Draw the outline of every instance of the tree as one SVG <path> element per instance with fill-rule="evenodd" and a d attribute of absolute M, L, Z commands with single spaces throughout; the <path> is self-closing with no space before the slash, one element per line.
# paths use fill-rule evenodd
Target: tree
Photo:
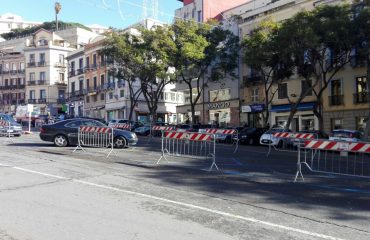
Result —
<path fill-rule="evenodd" d="M 269 19 L 264 21 L 248 36 L 243 39 L 244 62 L 255 72 L 250 75 L 246 82 L 246 86 L 250 86 L 250 84 L 263 84 L 265 109 L 263 119 L 264 117 L 264 126 L 268 126 L 269 116 L 269 107 L 277 91 L 272 89 L 274 85 L 278 84 L 282 80 L 287 78 L 292 75 L 293 71 L 292 67 L 292 63 L 284 51 L 283 45 L 281 39 L 277 38 L 278 31 L 281 25 Z"/>
<path fill-rule="evenodd" d="M 353 28 L 357 31 L 354 35 L 356 36 L 354 47 L 355 45 L 355 55 L 354 62 L 365 58 L 367 82 L 366 80 L 367 99 L 369 103 L 370 97 L 369 93 L 370 87 L 370 78 L 369 80 L 370 72 L 370 51 L 369 47 L 370 41 L 370 28 L 369 30 L 370 22 L 370 13 L 369 2 L 356 6 L 359 8 L 354 8 L 354 25 L 357 28 Z M 365 137 L 368 141 L 370 129 L 370 104 L 369 105 L 369 109 L 366 124 Z M 353 64 L 357 64 L 356 62 Z"/>
<path fill-rule="evenodd" d="M 176 48 L 173 38 L 173 33 L 169 27 L 165 26 L 155 26 L 154 29 L 149 30 L 144 28 L 140 29 L 140 41 L 133 46 L 139 49 L 140 55 L 136 57 L 140 66 L 139 77 L 141 85 L 141 89 L 149 110 L 151 118 L 154 123 L 157 119 L 158 102 L 163 98 L 163 91 L 166 85 L 176 82 L 173 65 L 173 53 L 175 52 Z"/>
<path fill-rule="evenodd" d="M 178 80 L 184 83 L 189 91 L 190 97 L 190 103 L 192 122 L 195 125 L 195 107 L 210 81 L 218 82 L 223 81 L 225 77 L 230 76 L 232 79 L 236 77 L 235 71 L 238 61 L 239 41 L 238 37 L 231 32 L 222 28 L 222 26 L 217 26 L 212 23 L 206 24 L 201 24 L 190 21 L 177 20 L 172 26 L 172 30 L 174 34 L 173 38 L 175 43 L 174 59 L 173 60 Z M 206 73 L 211 69 L 211 74 Z"/>
<path fill-rule="evenodd" d="M 139 76 L 141 70 L 141 66 L 137 59 L 140 54 L 139 49 L 135 48 L 135 43 L 139 42 L 139 39 L 135 36 L 127 34 L 120 35 L 113 32 L 104 42 L 104 47 L 100 53 L 106 56 L 110 68 L 109 72 L 115 76 L 115 78 L 121 79 L 128 84 L 130 104 L 129 120 L 132 121 L 133 112 L 140 96 L 142 92 L 141 86 L 138 86 L 139 82 L 137 76 Z"/>

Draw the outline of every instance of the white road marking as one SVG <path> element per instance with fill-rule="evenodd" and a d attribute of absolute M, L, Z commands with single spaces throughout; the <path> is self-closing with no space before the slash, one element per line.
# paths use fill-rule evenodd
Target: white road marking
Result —
<path fill-rule="evenodd" d="M 207 212 L 220 215 L 226 217 L 242 220 L 248 222 L 264 225 L 269 227 L 303 234 L 324 239 L 333 240 L 343 240 L 343 239 L 327 235 L 321 234 L 300 229 L 277 224 L 252 218 L 225 212 L 191 204 L 172 200 L 132 191 L 122 189 L 115 187 L 104 185 L 94 183 L 77 179 L 60 176 L 32 170 L 20 167 L 13 166 L 9 166 L 0 164 L 0 166 L 4 166 L 12 168 L 17 170 L 39 175 L 60 179 L 67 180 L 81 184 L 109 190 L 128 194 L 142 197 L 159 201 L 193 209 L 201 210 Z"/>

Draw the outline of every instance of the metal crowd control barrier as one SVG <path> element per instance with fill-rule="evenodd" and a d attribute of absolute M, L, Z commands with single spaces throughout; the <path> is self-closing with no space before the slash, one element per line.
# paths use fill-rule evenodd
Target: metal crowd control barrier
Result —
<path fill-rule="evenodd" d="M 267 153 L 268 158 L 270 154 L 272 149 L 278 151 L 293 152 L 297 152 L 299 148 L 303 143 L 305 140 L 312 139 L 317 139 L 317 135 L 312 133 L 305 133 L 285 132 L 275 132 L 270 134 L 270 138 L 269 149 Z"/>
<path fill-rule="evenodd" d="M 4 141 L 4 143 L 8 141 L 11 141 L 9 142 L 14 143 L 13 139 L 11 138 L 12 134 L 10 133 L 12 133 L 10 121 L 2 120 L 0 120 L 0 134 L 2 137 L 6 137 L 6 141 Z"/>
<path fill-rule="evenodd" d="M 158 165 L 163 158 L 168 162 L 167 156 L 181 158 L 200 159 L 204 160 L 211 159 L 212 163 L 209 169 L 210 172 L 214 168 L 218 170 L 219 169 L 216 163 L 216 143 L 215 139 L 214 134 L 200 133 L 192 133 L 169 131 L 163 131 L 161 141 L 161 150 L 162 154 L 160 158 L 158 159 L 157 163 Z"/>
<path fill-rule="evenodd" d="M 153 137 L 157 136 L 161 136 L 161 132 L 164 131 L 176 131 L 176 127 L 165 126 L 161 126 L 153 125 L 150 129 L 150 134 L 149 134 L 147 143 L 149 143 L 151 141 Z"/>
<path fill-rule="evenodd" d="M 112 128 L 124 130 L 131 131 L 131 125 L 129 124 L 115 124 L 111 126 L 113 127 Z"/>
<path fill-rule="evenodd" d="M 236 146 L 235 147 L 233 153 L 236 153 L 237 149 L 238 151 L 239 144 L 238 131 L 235 129 L 217 129 L 211 128 L 209 129 L 205 129 L 205 133 L 212 134 L 214 134 L 216 142 L 220 142 L 231 143 Z M 236 136 L 235 140 L 234 137 L 234 136 Z"/>
<path fill-rule="evenodd" d="M 85 152 L 86 152 L 85 147 L 101 148 L 105 148 L 104 152 L 109 151 L 106 157 L 107 158 L 109 157 L 111 153 L 112 153 L 116 154 L 114 150 L 114 132 L 113 128 L 109 127 L 102 127 L 84 126 L 80 126 L 78 130 L 78 144 L 76 148 L 75 148 L 73 152 L 74 152 L 79 149 Z"/>
<path fill-rule="evenodd" d="M 332 174 L 349 176 L 370 178 L 370 143 L 360 142 L 343 142 L 324 140 L 308 140 L 298 149 L 297 172 L 294 181 L 296 182 L 299 175 L 304 182 L 302 171 L 302 165 L 305 165 L 311 172 Z"/>

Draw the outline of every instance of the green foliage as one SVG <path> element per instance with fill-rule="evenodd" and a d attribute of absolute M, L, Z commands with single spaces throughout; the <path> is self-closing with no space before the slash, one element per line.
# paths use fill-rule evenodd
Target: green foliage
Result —
<path fill-rule="evenodd" d="M 55 21 L 51 21 L 53 22 L 45 22 L 42 24 L 38 26 L 30 27 L 23 29 L 14 29 L 10 32 L 2 34 L 1 35 L 4 39 L 8 40 L 13 38 L 17 38 L 33 34 L 33 33 L 42 28 L 46 30 L 52 31 L 56 29 L 56 25 Z M 91 31 L 91 29 L 79 23 L 68 23 L 60 21 L 58 22 L 59 28 L 60 29 L 62 29 L 70 27 L 78 27 L 86 30 Z"/>

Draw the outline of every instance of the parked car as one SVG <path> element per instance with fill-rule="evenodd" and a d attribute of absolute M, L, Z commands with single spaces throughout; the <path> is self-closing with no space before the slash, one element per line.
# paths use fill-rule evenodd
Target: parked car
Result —
<path fill-rule="evenodd" d="M 276 137 L 273 136 L 273 133 L 280 132 L 291 132 L 291 130 L 286 130 L 282 128 L 272 128 L 264 133 L 260 138 L 260 144 L 263 145 L 268 145 L 277 146 L 281 145 L 283 141 L 280 138 Z"/>
<path fill-rule="evenodd" d="M 261 137 L 267 130 L 266 128 L 245 128 L 241 130 L 240 130 L 238 134 L 239 143 L 242 144 L 247 144 L 252 145 L 259 144 L 259 141 Z M 237 140 L 236 137 L 235 140 Z"/>
<path fill-rule="evenodd" d="M 59 147 L 64 147 L 68 145 L 78 145 L 78 130 L 80 126 L 108 127 L 99 121 L 91 119 L 81 118 L 76 118 L 57 122 L 53 124 L 43 125 L 40 129 L 40 136 L 41 140 L 50 142 L 54 142 L 55 145 Z M 118 148 L 122 148 L 131 145 L 135 145 L 138 140 L 136 134 L 125 130 L 114 129 L 113 133 L 114 137 L 114 147 Z"/>
<path fill-rule="evenodd" d="M 336 130 L 333 130 L 330 135 L 329 138 L 329 140 L 336 141 L 341 141 L 356 142 L 361 141 L 363 137 L 363 133 L 359 131 L 355 130 L 351 130 L 340 129 Z"/>
<path fill-rule="evenodd" d="M 110 126 L 110 127 L 115 124 L 128 124 L 130 121 L 126 119 L 113 119 L 108 122 L 108 126 Z"/>
<path fill-rule="evenodd" d="M 21 136 L 22 132 L 22 125 L 16 122 L 12 116 L 7 114 L 1 113 L 0 114 L 0 120 L 4 120 L 10 123 L 10 127 L 8 127 L 0 126 L 0 132 L 3 134 L 10 134 L 10 135 L 18 137 Z"/>
<path fill-rule="evenodd" d="M 134 130 L 137 135 L 141 135 L 146 136 L 150 134 L 150 125 L 146 125 L 139 127 Z"/>

